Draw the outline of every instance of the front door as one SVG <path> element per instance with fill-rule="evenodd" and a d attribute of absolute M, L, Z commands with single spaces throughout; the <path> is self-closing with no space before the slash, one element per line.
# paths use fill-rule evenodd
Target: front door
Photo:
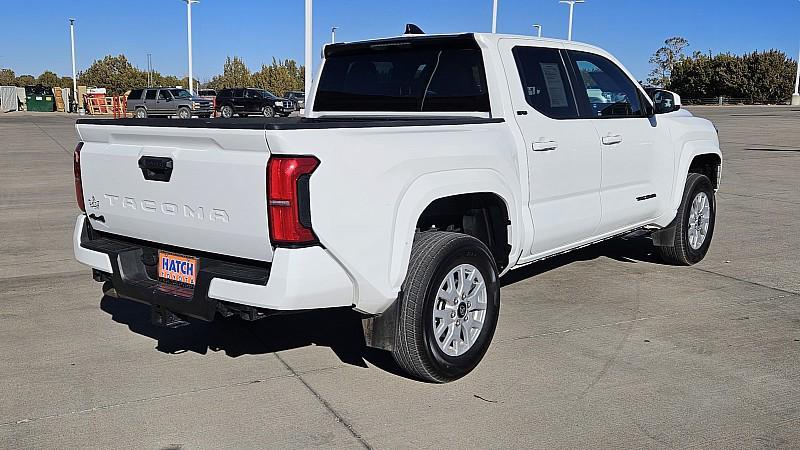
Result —
<path fill-rule="evenodd" d="M 602 216 L 598 234 L 608 234 L 646 223 L 654 219 L 665 210 L 671 193 L 674 157 L 670 136 L 665 126 L 659 124 L 656 116 L 647 116 L 644 105 L 647 100 L 631 78 L 615 63 L 601 55 L 577 51 L 568 51 L 576 77 L 573 76 L 577 101 L 583 116 L 591 117 L 599 136 L 602 149 L 602 182 L 601 186 Z"/>
<path fill-rule="evenodd" d="M 529 205 L 534 226 L 534 241 L 531 249 L 532 259 L 554 253 L 591 238 L 595 233 L 601 217 L 600 193 L 601 157 L 597 133 L 591 120 L 580 118 L 562 52 L 557 48 L 535 46 L 530 40 L 502 39 L 499 45 L 509 84 L 515 117 L 525 141 L 530 192 Z"/>

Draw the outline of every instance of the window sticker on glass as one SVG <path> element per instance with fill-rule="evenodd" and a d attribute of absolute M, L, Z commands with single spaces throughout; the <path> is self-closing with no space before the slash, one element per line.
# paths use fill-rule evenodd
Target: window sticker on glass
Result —
<path fill-rule="evenodd" d="M 546 86 L 549 95 L 551 107 L 555 108 L 566 107 L 568 106 L 568 102 L 565 88 L 558 63 L 540 63 Z"/>

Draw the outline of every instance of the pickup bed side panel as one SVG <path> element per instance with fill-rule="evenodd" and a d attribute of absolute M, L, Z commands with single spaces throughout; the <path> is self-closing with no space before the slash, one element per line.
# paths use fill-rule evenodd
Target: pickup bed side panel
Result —
<path fill-rule="evenodd" d="M 321 243 L 347 271 L 356 284 L 356 308 L 367 313 L 381 313 L 396 297 L 404 277 L 417 218 L 433 199 L 466 192 L 495 192 L 507 202 L 512 221 L 519 217 L 518 193 L 520 184 L 518 153 L 506 123 L 497 123 L 427 126 L 286 130 L 267 130 L 267 140 L 272 154 L 315 155 L 321 162 L 310 181 L 312 225 Z"/>

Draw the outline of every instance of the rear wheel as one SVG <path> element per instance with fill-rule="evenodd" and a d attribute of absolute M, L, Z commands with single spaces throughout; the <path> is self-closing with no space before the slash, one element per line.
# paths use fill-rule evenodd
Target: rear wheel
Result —
<path fill-rule="evenodd" d="M 499 288 L 497 268 L 490 252 L 482 242 L 465 234 L 433 231 L 418 233 L 414 241 L 407 277 L 402 287 L 393 356 L 398 365 L 411 375 L 422 380 L 441 383 L 455 380 L 471 372 L 481 360 L 488 349 L 496 327 L 499 310 Z"/>
<path fill-rule="evenodd" d="M 141 119 L 147 118 L 148 114 L 146 109 L 142 107 L 140 107 L 135 109 L 135 117 Z"/>
<path fill-rule="evenodd" d="M 234 112 L 232 107 L 228 105 L 225 105 L 220 108 L 220 113 L 223 118 L 229 118 L 233 117 Z"/>
<path fill-rule="evenodd" d="M 683 198 L 670 230 L 674 236 L 672 240 L 665 243 L 659 248 L 662 259 L 666 262 L 677 265 L 692 265 L 702 260 L 708 251 L 712 239 L 715 223 L 716 207 L 714 193 L 711 182 L 704 174 L 690 173 L 687 178 Z"/>

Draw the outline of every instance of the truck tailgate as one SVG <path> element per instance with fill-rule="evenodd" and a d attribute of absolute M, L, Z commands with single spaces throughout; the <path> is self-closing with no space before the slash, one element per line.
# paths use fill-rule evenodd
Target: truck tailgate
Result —
<path fill-rule="evenodd" d="M 181 248 L 262 261 L 271 261 L 273 253 L 269 238 L 266 198 L 266 170 L 269 154 L 263 129 L 222 129 L 107 125 L 78 123 L 78 134 L 84 143 L 81 152 L 82 182 L 87 214 L 96 230 Z"/>

